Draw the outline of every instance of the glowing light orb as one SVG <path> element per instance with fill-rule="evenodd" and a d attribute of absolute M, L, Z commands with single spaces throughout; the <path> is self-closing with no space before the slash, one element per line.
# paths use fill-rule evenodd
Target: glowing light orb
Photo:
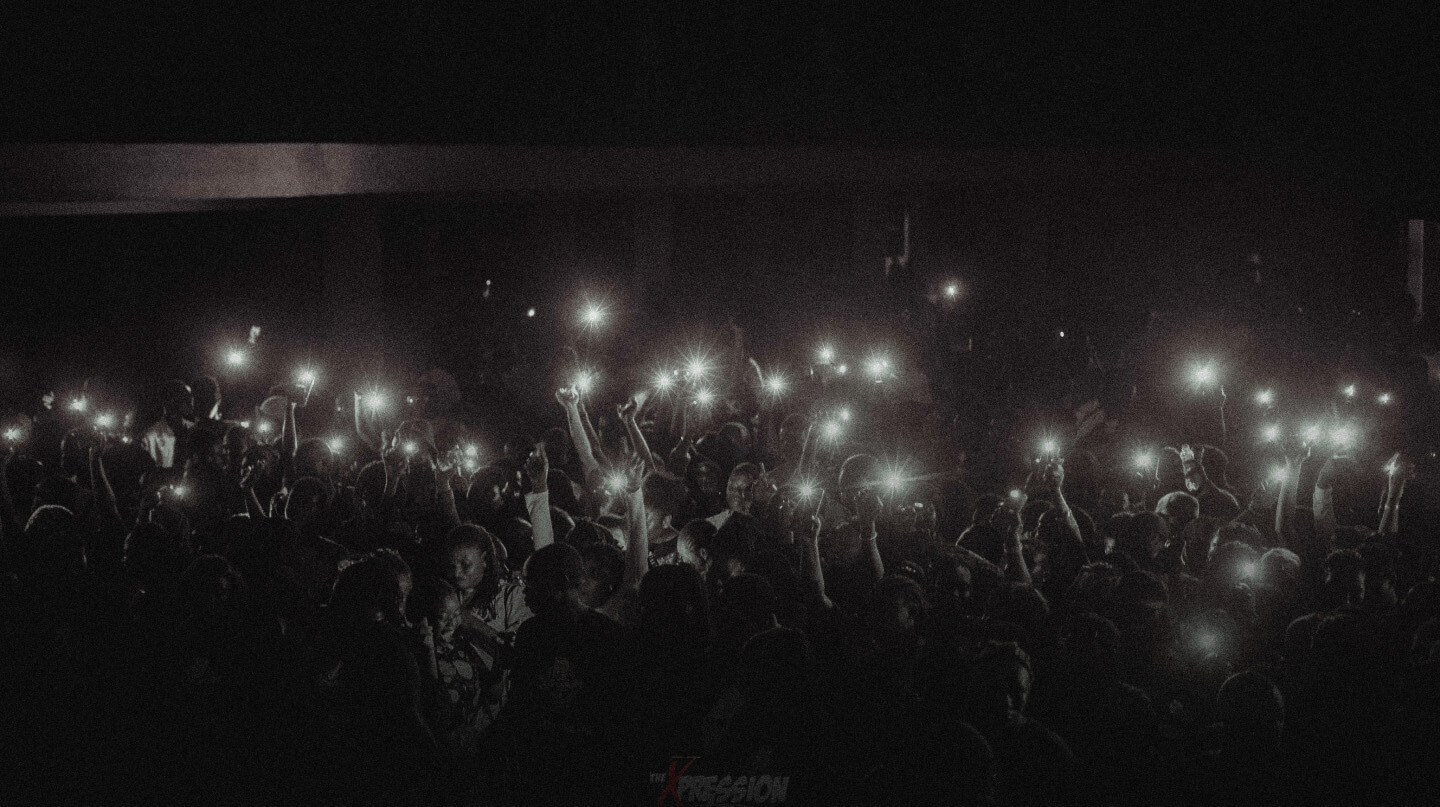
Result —
<path fill-rule="evenodd" d="M 603 307 L 596 303 L 592 303 L 585 306 L 581 314 L 582 323 L 586 326 L 592 328 L 598 327 L 605 320 L 606 313 Z"/>
<path fill-rule="evenodd" d="M 837 414 L 841 421 L 847 422 L 851 420 L 852 414 L 849 407 L 843 407 L 838 410 Z"/>
<path fill-rule="evenodd" d="M 341 453 L 344 449 L 345 445 L 344 441 L 338 437 L 334 437 L 327 442 L 327 446 L 332 453 L 337 454 Z"/>
<path fill-rule="evenodd" d="M 1377 396 L 1377 403 L 1381 405 L 1387 405 L 1391 403 L 1393 399 L 1391 394 L 1387 392 L 1388 393 L 1382 393 Z"/>
<path fill-rule="evenodd" d="M 1267 442 L 1274 442 L 1280 439 L 1281 433 L 1281 429 L 1279 425 L 1273 424 L 1265 426 L 1262 432 L 1263 439 Z"/>
<path fill-rule="evenodd" d="M 783 393 L 787 386 L 786 380 L 782 377 L 777 375 L 766 380 L 765 385 L 766 389 L 773 395 L 778 395 Z"/>
<path fill-rule="evenodd" d="M 702 406 L 707 406 L 714 402 L 715 398 L 714 392 L 708 389 L 702 389 L 696 392 L 695 399 L 696 403 Z"/>
<path fill-rule="evenodd" d="M 955 283 L 950 283 L 945 286 L 944 293 L 947 298 L 954 299 L 958 297 L 960 292 L 959 285 Z"/>
<path fill-rule="evenodd" d="M 79 412 L 85 412 L 88 406 L 88 402 L 85 398 L 81 397 L 72 400 L 69 405 L 71 410 Z"/>
<path fill-rule="evenodd" d="M 1047 439 L 1042 442 L 1041 446 L 1043 454 L 1052 455 L 1058 453 L 1058 442 L 1052 439 Z"/>
<path fill-rule="evenodd" d="M 257 431 L 262 434 L 268 434 L 273 429 L 270 423 L 266 421 L 261 421 L 257 426 Z"/>
<path fill-rule="evenodd" d="M 595 373 L 581 370 L 575 377 L 572 384 L 577 391 L 581 393 L 587 393 L 593 388 L 595 381 Z"/>
<path fill-rule="evenodd" d="M 109 429 L 114 427 L 115 423 L 115 416 L 110 413 L 103 413 L 98 415 L 95 420 L 96 427 L 100 429 Z"/>
<path fill-rule="evenodd" d="M 1279 483 L 1284 483 L 1288 478 L 1289 474 L 1286 468 L 1282 467 L 1277 467 L 1272 469 L 1269 475 L 1270 482 Z"/>
<path fill-rule="evenodd" d="M 244 350 L 232 349 L 227 353 L 226 360 L 227 364 L 233 367 L 239 367 L 244 365 L 247 360 L 247 355 Z"/>
<path fill-rule="evenodd" d="M 5 430 L 4 435 L 5 439 L 11 441 L 18 441 L 21 436 L 21 429 L 12 427 Z"/>
<path fill-rule="evenodd" d="M 1320 425 L 1312 424 L 1303 429 L 1303 436 L 1306 441 L 1314 442 L 1320 439 L 1322 432 Z"/>
<path fill-rule="evenodd" d="M 842 432 L 842 428 L 840 424 L 834 421 L 829 421 L 824 424 L 822 428 L 822 433 L 827 439 L 834 440 L 838 439 Z"/>
<path fill-rule="evenodd" d="M 837 374 L 841 375 L 845 375 L 848 371 L 848 366 L 845 364 L 841 364 L 836 367 Z"/>
<path fill-rule="evenodd" d="M 403 444 L 403 451 L 408 455 L 412 455 L 416 453 L 418 449 L 418 445 L 413 441 L 408 441 Z"/>
<path fill-rule="evenodd" d="M 827 365 L 833 362 L 835 358 L 835 351 L 833 347 L 827 345 L 820 348 L 817 353 L 818 363 L 822 365 Z"/>
<path fill-rule="evenodd" d="M 377 390 L 369 393 L 365 398 L 365 402 L 368 407 L 373 410 L 378 410 L 386 406 L 387 401 L 385 395 Z"/>
<path fill-rule="evenodd" d="M 1262 390 L 1256 393 L 1256 403 L 1262 406 L 1268 406 L 1274 403 L 1274 393 L 1270 390 Z"/>
<path fill-rule="evenodd" d="M 308 386 L 312 386 L 316 383 L 317 377 L 315 371 L 308 369 L 303 369 L 298 372 L 298 378 L 301 383 Z"/>
<path fill-rule="evenodd" d="M 479 451 L 478 447 L 472 444 L 465 447 L 464 452 L 467 457 L 478 457 Z"/>
<path fill-rule="evenodd" d="M 662 370 L 656 372 L 654 378 L 654 386 L 661 391 L 668 391 L 674 386 L 674 376 L 670 373 Z"/>
<path fill-rule="evenodd" d="M 527 309 L 526 314 L 527 318 L 534 318 L 536 315 L 536 309 L 533 307 Z"/>
<path fill-rule="evenodd" d="M 1216 372 L 1213 365 L 1209 363 L 1197 366 L 1192 371 L 1192 378 L 1197 385 L 1207 385 L 1213 383 L 1216 377 Z"/>
<path fill-rule="evenodd" d="M 1357 393 L 1356 385 L 1350 384 L 1342 389 L 1342 393 L 1347 397 L 1354 397 Z"/>
<path fill-rule="evenodd" d="M 1136 454 L 1134 458 L 1134 465 L 1138 468 L 1144 470 L 1153 467 L 1155 463 L 1154 455 L 1148 452 L 1142 452 Z"/>

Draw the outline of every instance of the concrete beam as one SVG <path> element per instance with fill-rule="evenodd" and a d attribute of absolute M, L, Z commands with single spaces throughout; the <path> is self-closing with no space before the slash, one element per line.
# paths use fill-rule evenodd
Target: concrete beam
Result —
<path fill-rule="evenodd" d="M 42 205 L 57 206 L 55 212 L 85 209 L 65 206 L 136 202 L 207 202 L 385 194 L 575 193 L 825 184 L 865 186 L 890 185 L 963 178 L 982 183 L 1038 180 L 1037 161 L 1025 152 L 997 151 L 814 149 L 549 149 L 503 146 L 281 144 L 66 144 L 0 145 L 0 202 L 14 214 L 44 212 Z"/>

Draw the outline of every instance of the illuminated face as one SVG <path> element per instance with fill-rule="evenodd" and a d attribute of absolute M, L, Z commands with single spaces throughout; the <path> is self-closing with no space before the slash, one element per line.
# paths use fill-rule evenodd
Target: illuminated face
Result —
<path fill-rule="evenodd" d="M 484 553 L 476 546 L 461 546 L 452 550 L 443 569 L 446 581 L 462 592 L 472 592 L 484 578 L 487 568 L 487 560 Z"/>
<path fill-rule="evenodd" d="M 436 627 L 439 638 L 444 642 L 449 643 L 453 640 L 454 634 L 462 622 L 462 608 L 458 595 L 448 593 L 442 603 Z"/>

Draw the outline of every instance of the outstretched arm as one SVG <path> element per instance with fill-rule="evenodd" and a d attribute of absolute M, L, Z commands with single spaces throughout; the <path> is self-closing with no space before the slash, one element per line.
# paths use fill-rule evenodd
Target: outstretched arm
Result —
<path fill-rule="evenodd" d="M 530 482 L 531 491 L 525 495 L 525 502 L 529 519 L 531 523 L 534 549 L 538 550 L 555 542 L 548 493 L 548 456 L 546 452 L 546 445 L 543 441 L 536 444 L 535 449 L 525 463 L 525 472 Z"/>
<path fill-rule="evenodd" d="M 587 480 L 594 474 L 598 472 L 600 467 L 592 450 L 592 446 L 579 409 L 579 394 L 574 388 L 561 388 L 555 395 L 565 412 L 570 435 Z"/>
<path fill-rule="evenodd" d="M 627 475 L 627 505 L 628 537 L 625 552 L 625 566 L 622 586 L 633 592 L 638 592 L 641 580 L 648 569 L 649 556 L 648 527 L 644 504 L 643 485 L 645 474 L 642 466 L 637 463 L 637 467 L 632 468 Z"/>

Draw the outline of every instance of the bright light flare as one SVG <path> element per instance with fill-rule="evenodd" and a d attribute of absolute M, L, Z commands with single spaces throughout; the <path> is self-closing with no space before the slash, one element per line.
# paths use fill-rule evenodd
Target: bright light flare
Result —
<path fill-rule="evenodd" d="M 825 438 L 833 441 L 838 439 L 843 432 L 843 428 L 839 422 L 833 421 L 829 421 L 822 425 L 822 433 Z"/>
<path fill-rule="evenodd" d="M 1271 406 L 1274 402 L 1274 394 L 1272 390 L 1265 389 L 1258 392 L 1255 397 L 1256 403 L 1261 406 Z"/>
<path fill-rule="evenodd" d="M 1134 465 L 1137 469 L 1144 470 L 1148 470 L 1154 467 L 1155 463 L 1155 455 L 1148 451 L 1142 451 L 1135 454 L 1133 461 Z"/>
<path fill-rule="evenodd" d="M 477 458 L 479 454 L 479 448 L 475 445 L 472 444 L 465 446 L 464 451 L 465 456 L 472 458 Z"/>
<path fill-rule="evenodd" d="M 70 402 L 69 407 L 72 411 L 83 412 L 88 408 L 88 401 L 83 397 L 79 397 L 74 399 Z"/>
<path fill-rule="evenodd" d="M 1332 443 L 1336 448 L 1347 449 L 1354 446 L 1356 439 L 1354 429 L 1348 426 L 1338 426 L 1330 431 L 1330 439 Z"/>
<path fill-rule="evenodd" d="M 240 367 L 245 365 L 248 357 L 245 351 L 237 349 L 232 349 L 227 352 L 226 359 L 227 364 L 232 367 Z"/>
<path fill-rule="evenodd" d="M 1302 435 L 1307 442 L 1316 442 L 1322 437 L 1322 428 L 1317 424 L 1310 424 L 1303 429 Z"/>
<path fill-rule="evenodd" d="M 837 374 L 841 375 L 845 375 L 848 371 L 848 366 L 842 363 L 835 368 Z"/>
<path fill-rule="evenodd" d="M 408 441 L 403 444 L 403 450 L 406 455 L 414 455 L 418 450 L 418 445 L 413 441 Z"/>
<path fill-rule="evenodd" d="M 344 451 L 345 443 L 340 437 L 333 437 L 327 441 L 327 446 L 333 454 L 338 454 Z"/>
<path fill-rule="evenodd" d="M 533 307 L 527 309 L 526 314 L 527 318 L 534 318 L 536 315 L 536 309 Z"/>
<path fill-rule="evenodd" d="M 366 405 L 372 410 L 379 410 L 383 408 L 387 405 L 387 400 L 385 395 L 379 391 L 375 390 L 367 394 L 365 398 Z"/>
<path fill-rule="evenodd" d="M 1238 570 L 1240 577 L 1247 579 L 1255 579 L 1259 574 L 1260 569 L 1258 563 L 1248 561 L 1241 564 Z"/>
<path fill-rule="evenodd" d="M 592 371 L 582 370 L 577 373 L 572 382 L 572 386 L 580 393 L 584 394 L 589 392 L 593 389 L 597 375 Z"/>
<path fill-rule="evenodd" d="M 959 283 L 952 283 L 946 285 L 943 290 L 946 297 L 952 300 L 958 298 L 960 291 Z"/>
<path fill-rule="evenodd" d="M 298 381 L 302 384 L 313 387 L 317 380 L 317 375 L 315 371 L 307 368 L 299 370 L 297 374 Z"/>
<path fill-rule="evenodd" d="M 1283 467 L 1277 466 L 1270 471 L 1269 480 L 1274 483 L 1283 483 L 1287 481 L 1289 474 L 1287 469 Z"/>
<path fill-rule="evenodd" d="M 655 388 L 660 391 L 668 391 L 673 387 L 675 379 L 672 373 L 664 370 L 660 370 L 655 373 L 653 381 Z"/>
<path fill-rule="evenodd" d="M 95 419 L 95 426 L 99 429 L 109 429 L 114 427 L 116 422 L 115 416 L 110 413 L 100 413 Z"/>
<path fill-rule="evenodd" d="M 624 492 L 627 487 L 627 479 L 625 475 L 619 472 L 610 474 L 607 478 L 606 486 L 612 492 L 617 493 Z"/>
<path fill-rule="evenodd" d="M 797 490 L 798 496 L 803 499 L 812 499 L 818 492 L 818 487 L 815 483 L 807 481 L 800 484 Z"/>
<path fill-rule="evenodd" d="M 890 374 L 891 368 L 891 363 L 888 357 L 878 356 L 870 359 L 867 363 L 867 371 L 870 376 L 878 381 L 883 379 Z"/>
<path fill-rule="evenodd" d="M 835 359 L 836 354 L 835 350 L 832 346 L 826 345 L 818 349 L 817 354 L 818 364 L 823 365 L 831 364 Z"/>
<path fill-rule="evenodd" d="M 1009 494 L 1010 499 L 1014 501 L 1019 501 L 1022 497 L 1022 491 L 1017 488 L 1011 490 Z"/>
<path fill-rule="evenodd" d="M 187 496 L 188 492 L 188 487 L 184 485 L 172 485 L 171 490 L 174 496 L 178 498 L 183 498 Z"/>
<path fill-rule="evenodd" d="M 769 378 L 765 380 L 764 386 L 770 394 L 778 396 L 784 393 L 787 387 L 786 379 L 782 376 L 778 375 L 773 375 Z"/>
<path fill-rule="evenodd" d="M 1043 454 L 1052 456 L 1058 453 L 1059 448 L 1057 440 L 1047 438 L 1042 441 L 1041 448 Z"/>
<path fill-rule="evenodd" d="M 837 415 L 841 421 L 846 422 L 850 421 L 852 417 L 852 413 L 849 407 L 842 407 L 837 411 Z"/>
<path fill-rule="evenodd" d="M 581 311 L 581 318 L 582 324 L 589 328 L 596 328 L 603 322 L 606 317 L 607 312 L 603 306 L 597 303 L 587 303 Z"/>
<path fill-rule="evenodd" d="M 1347 397 L 1352 398 L 1356 396 L 1357 392 L 1357 388 L 1355 384 L 1351 384 L 1346 386 L 1342 389 L 1342 393 Z"/>
<path fill-rule="evenodd" d="M 267 421 L 260 421 L 257 426 L 257 431 L 261 434 L 269 434 L 272 429 L 272 425 Z"/>
<path fill-rule="evenodd" d="M 905 478 L 899 471 L 891 471 L 886 473 L 883 480 L 883 484 L 888 491 L 897 492 L 904 486 Z"/>
<path fill-rule="evenodd" d="M 710 372 L 710 365 L 704 356 L 692 356 L 686 359 L 684 371 L 686 376 L 693 381 L 701 380 L 707 377 Z"/>
<path fill-rule="evenodd" d="M 1214 383 L 1217 375 L 1215 367 L 1212 363 L 1206 363 L 1195 366 L 1191 371 L 1191 377 L 1195 384 L 1199 386 L 1204 386 Z"/>
<path fill-rule="evenodd" d="M 1275 442 L 1279 440 L 1281 435 L 1281 427 L 1276 424 L 1271 424 L 1264 427 L 1262 431 L 1262 437 L 1265 442 Z"/>
<path fill-rule="evenodd" d="M 1393 399 L 1391 393 L 1385 392 L 1387 393 L 1382 393 L 1377 396 L 1377 403 L 1381 405 L 1389 405 Z"/>
<path fill-rule="evenodd" d="M 5 429 L 4 435 L 5 439 L 12 442 L 18 441 L 21 437 L 22 433 L 20 429 L 15 427 Z"/>
<path fill-rule="evenodd" d="M 703 406 L 707 406 L 713 403 L 715 399 L 715 393 L 708 389 L 701 389 L 696 392 L 695 397 L 696 404 Z"/>

